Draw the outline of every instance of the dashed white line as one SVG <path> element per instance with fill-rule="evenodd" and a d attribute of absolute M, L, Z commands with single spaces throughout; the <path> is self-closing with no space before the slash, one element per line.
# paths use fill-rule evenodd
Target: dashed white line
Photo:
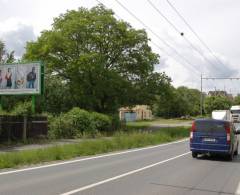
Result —
<path fill-rule="evenodd" d="M 191 152 L 187 152 L 177 156 L 161 161 L 158 162 L 141 168 L 139 169 L 134 170 L 129 172 L 127 172 L 123 174 L 103 180 L 99 182 L 88 185 L 74 190 L 61 194 L 59 195 L 71 195 L 88 189 L 93 188 L 100 185 L 116 180 L 121 178 L 124 177 L 128 176 L 135 173 L 140 172 L 153 167 L 176 159 L 189 154 Z"/>
<path fill-rule="evenodd" d="M 240 194 L 240 181 L 236 190 L 235 194 Z"/>

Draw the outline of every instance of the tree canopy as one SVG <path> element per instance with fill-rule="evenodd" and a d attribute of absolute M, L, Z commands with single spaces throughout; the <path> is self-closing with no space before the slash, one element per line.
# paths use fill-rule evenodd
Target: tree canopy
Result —
<path fill-rule="evenodd" d="M 11 63 L 15 61 L 14 52 L 15 51 L 7 52 L 6 50 L 4 42 L 0 40 L 0 64 L 9 63 Z"/>
<path fill-rule="evenodd" d="M 171 79 L 164 73 L 158 73 L 154 72 L 154 65 L 159 64 L 159 56 L 153 52 L 148 44 L 149 39 L 145 30 L 136 30 L 127 23 L 121 20 L 116 19 L 112 10 L 106 9 L 103 5 L 99 5 L 91 9 L 81 8 L 77 10 L 68 11 L 55 19 L 51 30 L 47 30 L 43 32 L 36 42 L 29 42 L 26 47 L 26 53 L 23 59 L 32 60 L 42 60 L 47 66 L 47 71 L 49 75 L 57 75 L 66 85 L 69 90 L 66 95 L 70 96 L 74 105 L 85 109 L 111 113 L 116 111 L 120 106 L 139 104 L 152 104 L 157 94 L 162 92 L 166 86 L 170 85 Z"/>
<path fill-rule="evenodd" d="M 159 96 L 158 101 L 156 101 L 155 108 L 155 113 L 157 116 L 170 118 L 173 117 L 177 117 L 189 115 L 193 116 L 196 115 L 200 114 L 200 96 L 201 92 L 199 90 L 195 89 L 191 89 L 181 86 L 183 87 L 179 87 L 176 89 L 173 87 L 169 87 L 166 91 L 165 89 L 165 93 Z"/>
<path fill-rule="evenodd" d="M 231 105 L 232 105 L 232 101 L 227 97 L 223 96 L 209 96 L 211 97 L 206 97 L 205 100 L 205 111 L 209 114 L 214 110 L 225 110 L 230 109 Z"/>

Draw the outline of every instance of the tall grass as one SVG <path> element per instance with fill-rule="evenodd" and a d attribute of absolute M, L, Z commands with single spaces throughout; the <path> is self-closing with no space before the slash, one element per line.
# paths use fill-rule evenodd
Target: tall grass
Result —
<path fill-rule="evenodd" d="M 48 148 L 31 150 L 16 152 L 6 153 L 0 154 L 0 168 L 11 168 L 20 166 L 46 162 L 60 160 L 65 160 L 76 157 L 83 156 L 92 155 L 127 149 L 152 145 L 168 142 L 183 138 L 188 136 L 188 128 L 184 127 L 175 127 L 173 128 L 165 128 L 158 131 L 152 132 L 139 132 L 135 131 L 127 133 L 121 132 L 116 133 L 112 138 L 102 138 L 91 140 L 87 140 L 74 144 L 63 145 L 50 147 Z"/>

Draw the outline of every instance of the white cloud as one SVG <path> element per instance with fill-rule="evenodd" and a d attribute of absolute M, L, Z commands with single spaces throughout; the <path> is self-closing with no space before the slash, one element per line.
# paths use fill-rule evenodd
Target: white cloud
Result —
<path fill-rule="evenodd" d="M 15 51 L 15 57 L 20 58 L 23 54 L 25 50 L 26 43 L 27 41 L 31 41 L 36 39 L 33 28 L 32 26 L 22 24 L 13 22 L 12 24 L 16 23 L 13 26 L 9 25 L 7 29 L 6 27 L 5 30 L 1 32 L 0 37 L 0 38 L 5 44 L 8 51 Z"/>
<path fill-rule="evenodd" d="M 186 19 L 194 29 L 213 51 L 215 54 L 225 65 L 220 65 L 215 59 L 199 42 L 193 35 L 181 20 L 167 4 L 165 0 L 152 0 L 155 5 L 166 15 L 171 22 L 175 24 L 180 31 L 184 32 L 184 36 L 196 45 L 207 58 L 211 61 L 212 65 L 207 62 L 186 43 L 183 38 L 168 25 L 164 19 L 147 4 L 147 1 L 143 0 L 136 4 L 136 1 L 120 0 L 123 4 L 145 23 L 149 26 L 161 37 L 169 43 L 183 56 L 190 62 L 192 69 L 171 50 L 165 46 L 161 41 L 149 32 L 148 33 L 152 41 L 153 41 L 166 50 L 168 54 L 177 60 L 177 62 L 161 51 L 153 46 L 154 51 L 160 54 L 161 58 L 161 64 L 156 66 L 156 71 L 165 71 L 173 79 L 175 86 L 184 85 L 199 87 L 199 78 L 193 73 L 193 69 L 202 73 L 207 76 L 237 76 L 240 62 L 239 52 L 240 28 L 238 24 L 240 1 L 231 0 L 227 1 L 221 0 L 193 0 L 195 1 L 185 0 L 171 1 Z M 4 37 L 7 43 L 8 49 L 14 49 L 20 56 L 23 52 L 24 45 L 26 41 L 36 39 L 35 35 L 40 35 L 40 32 L 45 29 L 50 29 L 53 21 L 53 17 L 57 17 L 68 9 L 76 9 L 81 6 L 89 8 L 97 4 L 97 0 L 85 0 L 81 1 L 69 0 L 44 0 L 40 1 L 24 0 L 0 0 L 0 5 L 1 9 L 0 16 L 0 38 Z M 132 17 L 113 0 L 100 0 L 113 10 L 126 21 L 130 23 L 135 28 L 143 28 L 143 26 Z M 229 81 L 227 88 L 231 88 L 232 86 Z M 211 86 L 216 85 L 211 82 Z M 237 84 L 235 89 L 239 88 Z M 224 84 L 222 82 L 219 86 Z"/>

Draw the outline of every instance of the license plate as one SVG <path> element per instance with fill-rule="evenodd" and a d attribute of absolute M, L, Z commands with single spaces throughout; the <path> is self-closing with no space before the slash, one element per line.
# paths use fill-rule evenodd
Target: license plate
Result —
<path fill-rule="evenodd" d="M 203 138 L 203 141 L 208 142 L 216 142 L 216 139 L 214 138 Z"/>

